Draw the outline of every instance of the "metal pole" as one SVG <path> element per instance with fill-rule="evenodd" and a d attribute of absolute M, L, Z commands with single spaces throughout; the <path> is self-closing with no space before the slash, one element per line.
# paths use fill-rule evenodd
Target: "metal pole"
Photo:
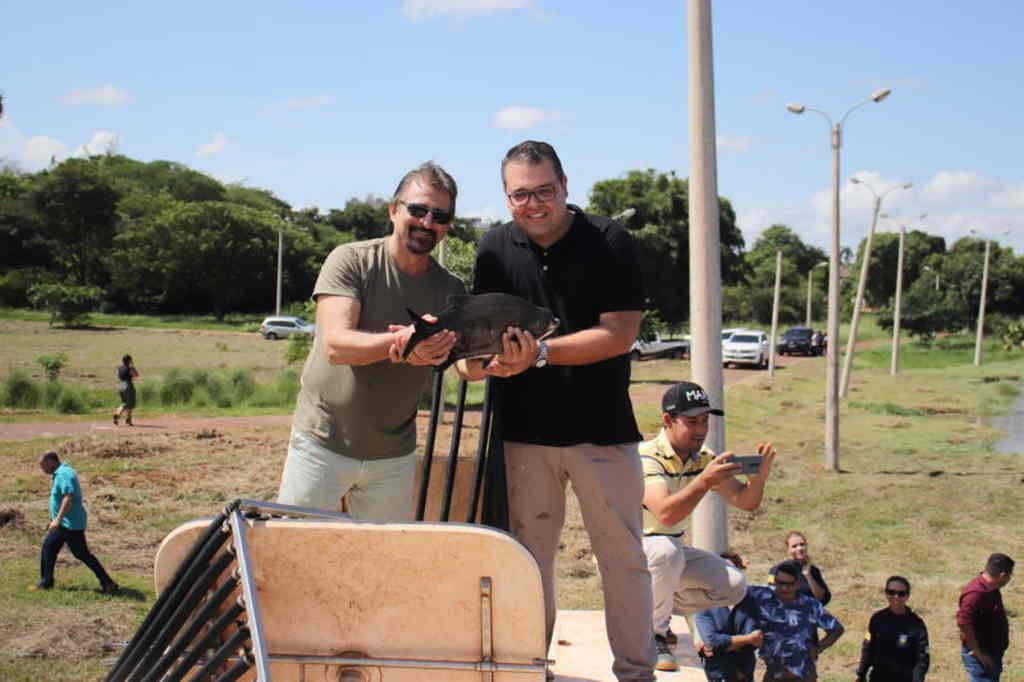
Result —
<path fill-rule="evenodd" d="M 282 277 L 283 236 L 283 230 L 279 229 L 278 251 L 277 266 L 276 295 L 276 300 L 275 315 L 280 315 L 281 311 Z"/>
<path fill-rule="evenodd" d="M 984 319 L 986 302 L 988 271 L 989 269 L 990 249 L 991 238 L 987 238 L 985 244 L 983 274 L 976 335 L 976 342 L 974 358 L 974 366 L 980 366 L 982 357 L 982 346 Z"/>
<path fill-rule="evenodd" d="M 776 254 L 776 266 L 771 333 L 769 346 L 768 377 L 773 377 L 774 373 L 776 350 L 776 338 L 778 326 L 778 315 L 780 300 L 782 261 L 782 251 L 778 250 Z"/>
<path fill-rule="evenodd" d="M 832 239 L 830 257 L 828 300 L 828 319 L 827 323 L 828 335 L 826 359 L 827 363 L 826 380 L 824 441 L 825 459 L 825 468 L 832 471 L 839 471 L 839 418 L 838 393 L 839 288 L 840 212 L 839 175 L 840 171 L 841 123 L 834 123 L 831 128 L 831 145 L 833 154 L 832 211 Z"/>
<path fill-rule="evenodd" d="M 881 204 L 881 197 L 875 195 L 872 220 L 866 240 L 858 286 L 846 348 L 840 390 L 840 397 L 846 397 L 848 389 L 849 376 L 859 322 L 870 261 L 874 235 Z"/>
<path fill-rule="evenodd" d="M 693 380 L 702 385 L 714 406 L 724 407 L 721 343 L 721 257 L 717 181 L 711 5 L 710 0 L 688 0 L 687 6 L 689 83 L 690 195 L 689 209 L 690 263 L 690 311 L 692 324 L 691 371 Z M 728 533 L 725 501 L 716 493 L 712 492 L 705 496 L 692 515 L 694 546 L 717 554 L 728 548 Z M 717 452 L 723 451 L 725 446 L 724 424 L 721 418 L 713 417 L 706 442 L 709 448 Z"/>
<path fill-rule="evenodd" d="M 812 309 L 812 290 L 813 274 L 814 268 L 812 267 L 808 272 L 808 287 L 807 296 L 806 315 L 805 326 L 809 328 L 811 327 Z"/>
<path fill-rule="evenodd" d="M 898 371 L 900 336 L 901 298 L 906 233 L 905 226 L 901 225 L 898 258 L 894 312 L 892 349 L 891 358 L 890 375 L 895 376 Z"/>

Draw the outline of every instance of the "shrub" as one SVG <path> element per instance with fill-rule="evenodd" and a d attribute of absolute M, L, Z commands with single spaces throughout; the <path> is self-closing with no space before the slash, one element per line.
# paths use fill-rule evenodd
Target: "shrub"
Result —
<path fill-rule="evenodd" d="M 54 320 L 59 320 L 65 327 L 85 325 L 88 321 L 88 313 L 96 309 L 102 297 L 102 289 L 92 286 L 73 286 L 56 283 L 40 283 L 32 286 L 29 290 L 29 299 L 34 307 L 48 310 L 51 314 L 50 323 L 52 327 Z"/>
<path fill-rule="evenodd" d="M 58 381 L 48 381 L 43 387 L 43 406 L 52 409 L 57 407 L 60 398 L 65 389 L 64 385 Z"/>
<path fill-rule="evenodd" d="M 160 386 L 159 393 L 161 405 L 169 406 L 188 403 L 195 389 L 195 385 L 191 379 L 182 375 L 181 371 L 175 368 L 168 372 Z"/>
<path fill-rule="evenodd" d="M 256 391 L 256 384 L 250 371 L 246 369 L 233 369 L 227 374 L 227 379 L 232 388 L 233 393 L 237 402 L 244 402 Z"/>
<path fill-rule="evenodd" d="M 5 377 L 2 387 L 2 405 L 9 407 L 27 409 L 34 409 L 40 404 L 41 391 L 24 372 L 13 370 Z"/>
<path fill-rule="evenodd" d="M 82 389 L 66 389 L 61 392 L 57 402 L 56 408 L 60 413 L 67 414 L 82 414 L 87 412 L 88 400 Z"/>
<path fill-rule="evenodd" d="M 54 382 L 59 378 L 60 373 L 67 363 L 68 356 L 64 351 L 51 356 L 41 356 L 36 358 L 36 362 L 44 369 L 49 381 Z"/>

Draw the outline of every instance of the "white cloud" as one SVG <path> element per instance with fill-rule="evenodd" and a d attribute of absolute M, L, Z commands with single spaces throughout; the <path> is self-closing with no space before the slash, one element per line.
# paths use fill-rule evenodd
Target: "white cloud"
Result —
<path fill-rule="evenodd" d="M 95 132 L 93 136 L 89 142 L 76 148 L 72 155 L 76 157 L 83 157 L 107 154 L 115 154 L 119 151 L 120 143 L 119 136 L 109 131 L 101 130 Z"/>
<path fill-rule="evenodd" d="M 990 203 L 993 208 L 1019 211 L 1024 210 L 1024 184 L 1015 188 L 1009 188 L 992 196 Z"/>
<path fill-rule="evenodd" d="M 38 170 L 47 167 L 53 158 L 59 158 L 67 154 L 67 146 L 58 140 L 44 136 L 31 137 L 26 141 L 21 152 L 21 158 L 29 169 Z"/>
<path fill-rule="evenodd" d="M 506 11 L 526 9 L 533 9 L 533 0 L 404 0 L 402 4 L 402 12 L 409 21 L 418 21 L 445 15 L 451 15 L 457 18 L 466 18 Z"/>
<path fill-rule="evenodd" d="M 744 152 L 748 151 L 752 142 L 752 138 L 743 136 L 737 137 L 717 136 L 717 147 L 720 151 L 739 152 Z"/>
<path fill-rule="evenodd" d="M 83 104 L 88 103 L 109 106 L 119 106 L 128 103 L 131 99 L 127 92 L 110 84 L 109 84 L 90 90 L 75 90 L 63 97 L 64 102 L 70 104 Z"/>
<path fill-rule="evenodd" d="M 562 114 L 553 110 L 545 110 L 537 107 L 509 106 L 498 111 L 495 116 L 494 123 L 496 127 L 510 130 L 521 131 L 542 124 L 559 120 L 563 118 Z"/>
<path fill-rule="evenodd" d="M 331 104 L 335 101 L 335 97 L 327 94 L 304 97 L 295 97 L 284 100 L 282 104 L 285 108 L 297 110 L 322 107 Z"/>
<path fill-rule="evenodd" d="M 928 202 L 945 203 L 952 203 L 982 191 L 992 190 L 995 185 L 994 181 L 984 178 L 974 171 L 958 170 L 954 171 L 939 171 L 934 178 L 925 185 L 922 191 L 923 196 Z"/>
<path fill-rule="evenodd" d="M 227 140 L 223 130 L 215 132 L 211 141 L 199 147 L 194 153 L 195 156 L 208 156 L 221 153 L 225 148 L 227 144 Z"/>

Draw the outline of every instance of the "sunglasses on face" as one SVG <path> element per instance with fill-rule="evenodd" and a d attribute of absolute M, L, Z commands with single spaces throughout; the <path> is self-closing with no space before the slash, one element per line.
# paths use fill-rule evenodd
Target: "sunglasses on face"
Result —
<path fill-rule="evenodd" d="M 429 213 L 431 214 L 435 223 L 440 224 L 448 224 L 453 218 L 452 212 L 434 208 L 422 204 L 414 203 L 409 203 L 399 199 L 398 203 L 404 205 L 411 216 L 418 219 L 422 219 Z"/>
<path fill-rule="evenodd" d="M 539 203 L 543 203 L 553 200 L 557 193 L 557 188 L 553 185 L 547 185 L 535 190 L 518 190 L 507 195 L 513 205 L 521 206 L 529 203 L 531 197 L 536 198 Z"/>
<path fill-rule="evenodd" d="M 893 589 L 885 589 L 885 594 L 889 596 L 900 597 L 905 597 L 909 595 L 909 592 L 905 590 L 891 590 Z"/>

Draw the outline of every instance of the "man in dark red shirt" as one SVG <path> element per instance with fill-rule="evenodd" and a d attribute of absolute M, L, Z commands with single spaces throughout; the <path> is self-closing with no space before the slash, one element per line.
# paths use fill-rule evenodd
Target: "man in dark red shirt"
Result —
<path fill-rule="evenodd" d="M 984 570 L 964 587 L 961 593 L 956 619 L 962 641 L 961 654 L 962 660 L 971 682 L 998 682 L 1002 671 L 1002 657 L 1009 644 L 1008 620 L 1003 604 L 1000 589 L 1010 581 L 1015 563 L 1008 555 L 997 553 L 989 557 Z"/>

